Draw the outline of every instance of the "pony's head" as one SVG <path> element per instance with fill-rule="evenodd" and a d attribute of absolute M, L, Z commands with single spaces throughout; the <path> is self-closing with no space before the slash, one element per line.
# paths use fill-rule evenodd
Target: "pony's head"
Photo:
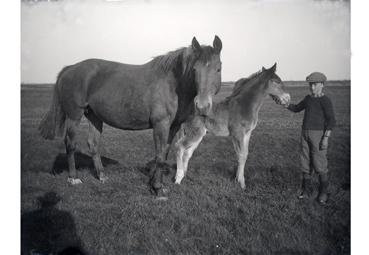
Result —
<path fill-rule="evenodd" d="M 201 46 L 198 42 L 194 36 L 190 49 L 194 55 L 195 59 L 193 64 L 193 68 L 194 78 L 196 84 L 197 90 L 197 94 L 194 99 L 195 108 L 197 112 L 201 115 L 207 115 L 210 111 L 212 107 L 212 100 L 213 96 L 219 92 L 221 85 L 221 65 L 220 54 L 222 47 L 222 43 L 219 37 L 215 36 L 213 43 L 213 47 L 209 46 Z"/>
<path fill-rule="evenodd" d="M 288 104 L 290 101 L 290 94 L 284 91 L 285 86 L 279 76 L 275 73 L 277 64 L 275 63 L 272 67 L 268 69 L 262 68 L 262 73 L 266 73 L 265 74 L 268 78 L 268 80 L 266 86 L 265 92 L 270 95 L 275 102 L 279 104 Z"/>

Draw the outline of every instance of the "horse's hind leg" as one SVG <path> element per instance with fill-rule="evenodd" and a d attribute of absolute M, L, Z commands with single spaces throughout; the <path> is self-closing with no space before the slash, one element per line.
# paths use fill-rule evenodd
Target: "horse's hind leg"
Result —
<path fill-rule="evenodd" d="M 77 177 L 77 176 L 75 164 L 75 158 L 74 156 L 76 148 L 77 143 L 76 140 L 76 130 L 79 123 L 79 120 L 72 120 L 68 118 L 66 121 L 66 129 L 65 142 L 66 150 L 68 161 L 69 175 L 68 182 L 72 184 L 78 184 L 83 182 Z"/>
<path fill-rule="evenodd" d="M 88 143 L 89 151 L 91 155 L 96 173 L 97 177 L 101 182 L 105 182 L 108 178 L 105 176 L 104 172 L 104 168 L 101 161 L 101 158 L 99 150 L 100 139 L 102 131 L 103 123 L 90 109 L 85 115 L 89 121 L 89 126 Z"/>

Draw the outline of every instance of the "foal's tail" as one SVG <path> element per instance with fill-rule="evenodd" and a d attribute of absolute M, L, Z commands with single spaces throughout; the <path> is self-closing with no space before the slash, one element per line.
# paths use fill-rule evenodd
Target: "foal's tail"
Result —
<path fill-rule="evenodd" d="M 40 134 L 43 138 L 52 140 L 57 136 L 63 136 L 64 133 L 66 116 L 64 111 L 62 110 L 60 102 L 60 92 L 59 94 L 60 88 L 60 77 L 62 73 L 65 69 L 63 69 L 58 76 L 57 82 L 54 88 L 53 99 L 49 111 L 45 115 L 41 121 L 38 128 Z"/>

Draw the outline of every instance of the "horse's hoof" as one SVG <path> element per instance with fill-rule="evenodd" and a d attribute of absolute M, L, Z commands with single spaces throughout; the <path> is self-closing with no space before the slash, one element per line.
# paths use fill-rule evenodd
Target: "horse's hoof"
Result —
<path fill-rule="evenodd" d="M 167 193 L 168 195 L 169 190 L 166 188 L 161 188 L 157 190 L 156 191 L 156 195 L 158 198 L 165 197 L 166 197 Z"/>
<path fill-rule="evenodd" d="M 103 183 L 107 182 L 108 179 L 110 179 L 106 176 L 102 176 L 104 177 L 100 177 L 99 180 L 102 184 Z"/>
<path fill-rule="evenodd" d="M 237 178 L 235 178 L 235 182 L 239 184 L 241 187 L 241 189 L 245 190 L 246 187 L 245 182 L 244 180 L 241 180 Z"/>
<path fill-rule="evenodd" d="M 163 188 L 163 185 L 161 184 L 156 183 L 155 185 L 151 185 L 151 193 L 158 197 L 164 196 L 170 191 L 166 188 Z"/>
<path fill-rule="evenodd" d="M 309 197 L 306 191 L 304 190 L 302 190 L 298 193 L 297 198 L 300 199 L 305 199 Z"/>
<path fill-rule="evenodd" d="M 317 201 L 318 199 L 318 202 L 322 205 L 326 205 L 328 200 L 328 195 L 329 194 L 323 193 L 319 195 Z"/>
<path fill-rule="evenodd" d="M 177 178 L 179 179 L 176 178 L 175 180 L 175 184 L 176 184 L 180 185 L 181 183 L 181 179 Z"/>
<path fill-rule="evenodd" d="M 156 200 L 159 201 L 167 201 L 168 199 L 169 198 L 164 196 L 163 196 L 156 197 Z"/>
<path fill-rule="evenodd" d="M 73 185 L 80 184 L 82 184 L 82 181 L 78 178 L 73 178 L 69 177 L 67 180 L 67 182 Z"/>

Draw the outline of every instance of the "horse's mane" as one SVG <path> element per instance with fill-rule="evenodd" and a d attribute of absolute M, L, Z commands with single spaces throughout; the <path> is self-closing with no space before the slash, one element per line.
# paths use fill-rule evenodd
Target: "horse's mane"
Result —
<path fill-rule="evenodd" d="M 251 80 L 259 78 L 262 73 L 262 70 L 260 70 L 250 75 L 250 76 L 246 78 L 242 78 L 237 81 L 236 82 L 232 91 L 231 95 L 230 95 L 224 100 L 228 101 L 232 98 L 236 96 L 241 92 L 242 88 L 249 85 Z"/>
<path fill-rule="evenodd" d="M 183 47 L 176 50 L 168 52 L 168 53 L 154 57 L 152 61 L 154 67 L 158 68 L 166 73 L 179 67 L 180 65 L 182 68 L 182 75 L 185 75 L 193 67 L 195 58 L 194 54 L 192 54 L 192 49 L 184 47 Z"/>
<path fill-rule="evenodd" d="M 200 60 L 204 62 L 208 61 L 211 55 L 214 54 L 214 49 L 209 46 L 202 46 L 201 54 L 197 54 L 193 51 L 191 47 L 183 47 L 173 51 L 171 51 L 165 54 L 157 56 L 152 59 L 153 66 L 160 69 L 166 73 L 179 67 L 180 65 L 182 68 L 182 75 L 187 75 L 194 65 L 196 60 Z"/>

